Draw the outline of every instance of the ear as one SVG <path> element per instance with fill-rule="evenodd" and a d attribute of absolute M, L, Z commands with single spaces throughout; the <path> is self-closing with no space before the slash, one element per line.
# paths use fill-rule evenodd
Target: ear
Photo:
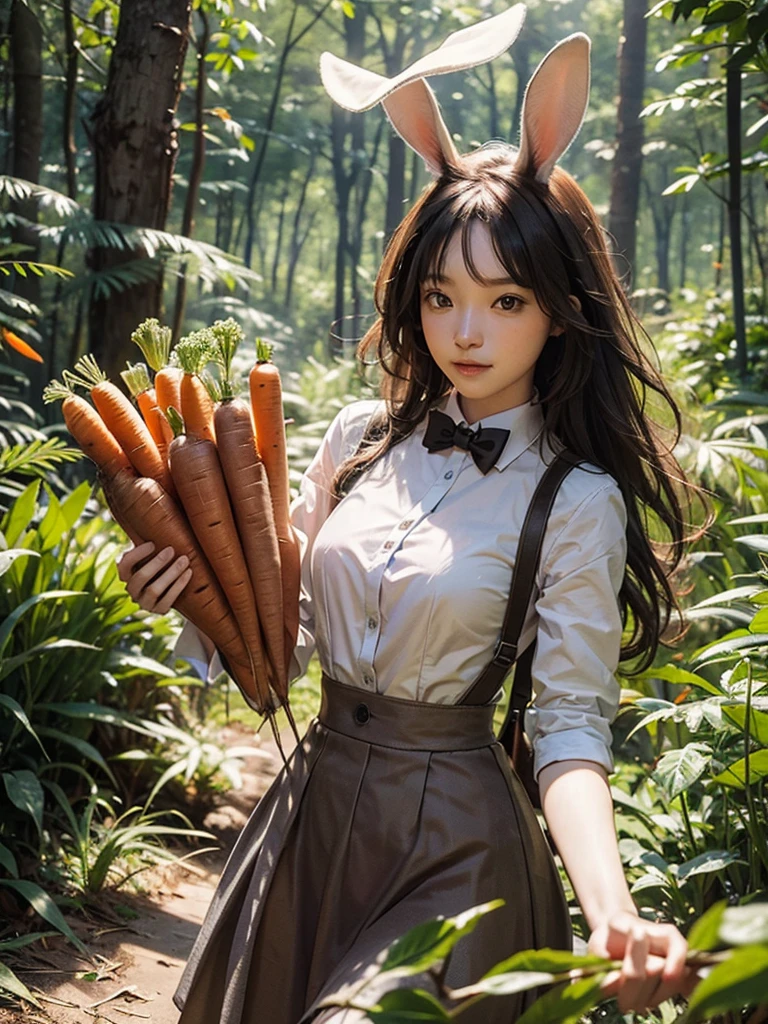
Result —
<path fill-rule="evenodd" d="M 590 38 L 582 33 L 575 33 L 556 45 L 541 61 L 527 85 L 522 108 L 520 148 L 516 162 L 516 168 L 542 182 L 547 182 L 556 163 L 570 145 L 581 127 L 588 103 L 590 79 Z"/>
<path fill-rule="evenodd" d="M 448 73 L 481 65 L 502 55 L 515 41 L 524 21 L 526 10 L 524 3 L 518 3 L 500 14 L 459 30 L 449 35 L 439 47 L 420 58 L 392 79 L 360 68 L 325 51 L 320 57 L 320 72 L 324 87 L 334 101 L 347 110 L 358 112 L 368 109 L 381 102 L 394 128 L 423 159 L 431 173 L 440 174 L 446 165 L 458 160 L 458 153 L 440 113 L 435 95 L 424 79 L 429 76 Z"/>
<path fill-rule="evenodd" d="M 427 170 L 434 176 L 439 176 L 447 165 L 454 165 L 458 162 L 459 154 L 440 112 L 435 93 L 424 79 L 413 82 L 399 89 L 381 103 L 393 127 L 409 146 L 424 159 Z"/>

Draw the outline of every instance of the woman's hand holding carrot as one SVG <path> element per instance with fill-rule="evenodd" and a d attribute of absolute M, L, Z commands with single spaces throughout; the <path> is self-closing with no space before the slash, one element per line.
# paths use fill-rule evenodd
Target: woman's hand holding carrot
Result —
<path fill-rule="evenodd" d="M 171 609 L 193 575 L 186 554 L 175 557 L 173 548 L 168 546 L 157 552 L 155 543 L 150 541 L 133 547 L 124 553 L 117 563 L 119 577 L 126 585 L 126 590 L 135 602 L 145 611 L 164 615 Z"/>

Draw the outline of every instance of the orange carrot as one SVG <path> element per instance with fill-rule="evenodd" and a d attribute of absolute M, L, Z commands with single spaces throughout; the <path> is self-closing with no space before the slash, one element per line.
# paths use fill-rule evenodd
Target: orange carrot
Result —
<path fill-rule="evenodd" d="M 270 360 L 272 350 L 259 339 L 257 343 L 257 363 L 249 373 L 249 385 L 257 447 L 266 468 L 272 502 L 280 555 L 283 601 L 284 628 L 284 673 L 287 680 L 292 655 L 298 634 L 300 582 L 300 547 L 289 517 L 290 495 L 281 384 L 278 368 Z"/>
<path fill-rule="evenodd" d="M 177 434 L 169 447 L 169 463 L 181 502 L 191 527 L 227 598 L 252 661 L 259 706 L 266 711 L 272 710 L 269 681 L 254 593 L 234 519 L 217 449 L 213 441 L 190 434 L 180 434 L 181 419 L 170 409 L 171 422 Z"/>
<path fill-rule="evenodd" d="M 107 380 L 91 355 L 85 355 L 75 364 L 75 374 L 65 370 L 63 375 L 66 383 L 84 387 L 89 390 L 97 410 L 139 474 L 157 480 L 169 493 L 173 486 L 168 468 L 161 456 L 148 428 L 125 395 L 113 384 Z"/>
<path fill-rule="evenodd" d="M 181 339 L 174 350 L 180 365 L 184 372 L 181 382 L 181 413 L 187 434 L 215 442 L 215 431 L 213 418 L 214 403 L 200 376 L 206 364 L 211 361 L 215 353 L 215 346 L 208 330 L 201 330 Z"/>
<path fill-rule="evenodd" d="M 85 399 L 73 393 L 69 388 L 54 379 L 43 391 L 44 402 L 48 403 L 62 398 L 62 409 L 65 425 L 84 453 L 94 462 L 105 479 L 110 479 L 123 470 L 133 472 L 129 460 L 98 414 Z M 134 544 L 142 543 L 137 534 L 133 532 L 121 515 L 113 511 L 113 516 Z"/>
<path fill-rule="evenodd" d="M 44 362 L 43 357 L 15 333 L 5 327 L 2 327 L 2 338 L 9 346 L 25 357 L 33 361 L 40 363 Z"/>
<path fill-rule="evenodd" d="M 249 406 L 237 398 L 223 401 L 215 411 L 215 423 L 218 451 L 254 593 L 266 649 L 272 669 L 273 686 L 281 704 L 287 701 L 287 680 L 284 675 L 283 607 L 280 553 L 266 471 L 256 447 Z"/>
<path fill-rule="evenodd" d="M 171 545 L 176 556 L 187 555 L 192 573 L 190 581 L 175 602 L 175 608 L 213 641 L 229 662 L 236 682 L 251 701 L 262 709 L 262 691 L 256 684 L 251 671 L 249 656 L 231 609 L 215 575 L 180 508 L 155 480 L 135 476 L 132 471 L 122 471 L 110 479 L 104 478 L 102 482 L 106 499 L 113 513 L 117 512 L 130 526 L 142 542 L 152 540 L 158 550 Z"/>
<path fill-rule="evenodd" d="M 167 449 L 173 437 L 173 433 L 166 417 L 158 406 L 156 399 L 156 391 L 150 384 L 148 371 L 145 363 L 129 364 L 127 370 L 121 371 L 121 375 L 132 396 L 135 400 L 143 418 L 156 444 L 163 462 L 167 464 Z M 175 498 L 175 489 L 169 492 Z"/>
<path fill-rule="evenodd" d="M 181 395 L 180 391 L 182 371 L 179 367 L 169 365 L 172 332 L 169 327 L 161 326 L 157 319 L 149 318 L 142 322 L 131 335 L 131 340 L 139 346 L 147 363 L 155 372 L 154 384 L 158 407 L 164 415 L 169 407 L 181 409 Z M 168 435 L 168 444 L 172 438 L 172 431 Z"/>

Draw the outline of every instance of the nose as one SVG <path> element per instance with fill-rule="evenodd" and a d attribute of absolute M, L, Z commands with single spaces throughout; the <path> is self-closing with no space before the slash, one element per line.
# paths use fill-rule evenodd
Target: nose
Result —
<path fill-rule="evenodd" d="M 461 313 L 457 326 L 454 340 L 458 347 L 464 350 L 468 350 L 481 345 L 483 340 L 480 325 L 480 317 L 478 313 L 469 308 L 465 308 Z"/>

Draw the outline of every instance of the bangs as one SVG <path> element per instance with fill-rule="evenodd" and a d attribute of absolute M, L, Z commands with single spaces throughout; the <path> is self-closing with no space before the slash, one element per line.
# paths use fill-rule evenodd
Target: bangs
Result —
<path fill-rule="evenodd" d="M 499 279 L 486 277 L 479 271 L 472 254 L 471 233 L 474 222 L 484 223 L 488 228 L 493 251 L 507 278 L 515 285 L 537 292 L 538 276 L 536 272 L 537 249 L 551 248 L 551 239 L 541 240 L 542 233 L 530 206 L 510 182 L 495 181 L 493 187 L 477 188 L 474 182 L 463 182 L 461 191 L 444 202 L 419 233 L 413 257 L 413 274 L 418 284 L 443 280 L 448 247 L 460 231 L 462 257 L 468 273 L 477 283 L 487 286 L 499 284 Z"/>

